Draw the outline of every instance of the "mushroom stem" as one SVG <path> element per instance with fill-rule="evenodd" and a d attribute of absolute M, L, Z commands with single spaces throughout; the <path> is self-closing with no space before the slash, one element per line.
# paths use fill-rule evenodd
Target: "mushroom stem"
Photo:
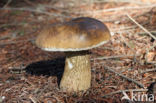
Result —
<path fill-rule="evenodd" d="M 88 90 L 86 89 L 90 88 L 91 80 L 91 69 L 90 60 L 90 56 L 86 51 L 83 51 L 79 52 L 67 52 L 66 55 L 65 67 L 62 79 L 60 84 L 60 88 L 67 92 L 73 92 L 71 91 L 77 92 L 83 90 Z"/>

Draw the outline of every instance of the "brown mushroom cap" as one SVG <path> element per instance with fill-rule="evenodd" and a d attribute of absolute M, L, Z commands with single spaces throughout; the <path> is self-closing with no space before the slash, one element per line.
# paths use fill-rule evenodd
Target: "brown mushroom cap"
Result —
<path fill-rule="evenodd" d="M 41 48 L 47 51 L 77 51 L 86 50 L 97 47 L 104 44 L 105 43 L 110 39 L 110 33 L 107 27 L 101 22 L 95 19 L 87 17 L 80 17 L 67 22 L 62 23 L 53 25 L 49 27 L 44 29 L 38 36 L 36 40 L 36 45 Z"/>

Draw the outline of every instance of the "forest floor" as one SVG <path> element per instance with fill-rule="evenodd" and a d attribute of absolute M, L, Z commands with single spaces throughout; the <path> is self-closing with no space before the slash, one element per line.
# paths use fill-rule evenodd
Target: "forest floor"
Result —
<path fill-rule="evenodd" d="M 151 93 L 156 97 L 156 44 L 156 4 L 155 0 L 135 0 L 135 2 L 113 2 L 92 2 L 86 3 L 76 2 L 75 4 L 64 0 L 56 2 L 50 2 L 49 0 L 41 1 L 34 1 L 24 0 L 24 2 L 17 2 L 10 0 L 6 2 L 1 2 L 0 5 L 0 103 L 119 103 L 127 101 L 122 98 L 126 93 L 131 99 L 135 93 L 135 101 L 142 99 L 139 95 L 145 95 Z M 108 26 L 112 35 L 111 39 L 107 44 L 91 50 L 92 78 L 91 88 L 80 96 L 74 93 L 68 94 L 60 90 L 58 84 L 59 79 L 62 74 L 64 66 L 64 60 L 65 56 L 64 53 L 56 52 L 47 52 L 37 48 L 34 42 L 35 38 L 45 25 L 48 25 L 53 23 L 66 21 L 81 16 L 93 17 L 100 20 Z M 149 101 L 149 98 L 146 100 L 146 96 L 143 101 Z M 128 101 L 134 102 L 132 99 Z"/>

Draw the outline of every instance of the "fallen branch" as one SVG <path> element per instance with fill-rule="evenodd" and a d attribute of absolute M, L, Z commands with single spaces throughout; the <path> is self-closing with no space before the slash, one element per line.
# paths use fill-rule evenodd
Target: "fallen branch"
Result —
<path fill-rule="evenodd" d="M 104 66 L 104 69 L 108 70 L 116 74 L 129 81 L 134 83 L 139 86 L 139 87 L 144 88 L 144 85 L 135 80 L 125 76 L 126 75 L 121 74 L 117 72 L 112 68 L 112 69 L 109 67 Z"/>
<path fill-rule="evenodd" d="M 130 89 L 126 90 L 120 90 L 113 92 L 110 93 L 103 96 L 101 97 L 105 97 L 113 95 L 118 93 L 127 92 L 132 92 L 130 91 L 137 92 L 147 92 L 149 90 L 147 89 Z"/>

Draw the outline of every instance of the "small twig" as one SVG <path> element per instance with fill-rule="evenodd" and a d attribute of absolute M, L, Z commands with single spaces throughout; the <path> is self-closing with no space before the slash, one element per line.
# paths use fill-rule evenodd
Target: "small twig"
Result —
<path fill-rule="evenodd" d="M 38 103 L 40 102 L 36 99 L 38 98 L 36 98 L 31 95 L 30 94 L 29 99 L 34 103 Z"/>
<path fill-rule="evenodd" d="M 120 90 L 113 92 L 110 93 L 103 96 L 101 97 L 105 97 L 113 95 L 118 93 L 127 92 L 132 92 L 130 91 L 137 92 L 145 92 L 149 90 L 147 89 L 130 89 L 126 90 Z"/>
<path fill-rule="evenodd" d="M 88 13 L 92 14 L 93 12 L 96 13 L 107 12 L 111 12 L 116 11 L 114 12 L 119 11 L 126 10 L 130 10 L 135 9 L 133 10 L 137 9 L 141 9 L 140 10 L 148 8 L 152 8 L 156 6 L 156 4 L 152 4 L 152 5 L 141 6 L 137 7 L 139 6 L 135 7 L 127 7 L 126 5 L 126 7 L 112 8 L 108 9 L 104 9 L 93 11 L 87 11 L 83 12 L 85 11 L 81 12 L 76 12 L 76 14 L 84 14 Z"/>
<path fill-rule="evenodd" d="M 156 40 L 156 37 L 152 34 L 145 28 L 137 22 L 128 14 L 127 15 L 130 20 L 131 20 L 143 30 L 148 34 L 154 39 Z"/>
<path fill-rule="evenodd" d="M 9 72 L 9 73 L 14 74 L 20 74 L 25 72 L 25 66 L 21 65 L 18 67 L 10 67 L 8 68 Z"/>
<path fill-rule="evenodd" d="M 8 0 L 7 3 L 2 7 L 4 8 L 8 6 L 12 1 L 13 0 Z"/>
<path fill-rule="evenodd" d="M 90 60 L 98 60 L 111 59 L 115 59 L 122 58 L 133 57 L 135 55 L 116 55 L 118 56 L 114 56 L 102 57 L 93 58 Z M 141 55 L 137 55 L 135 56 L 139 56 Z"/>
<path fill-rule="evenodd" d="M 37 6 L 35 4 L 28 0 L 24 0 L 26 3 L 32 6 Z"/>
<path fill-rule="evenodd" d="M 21 23 L 18 23 L 20 24 L 14 23 L 10 23 L 12 24 L 4 24 L 0 25 L 0 28 L 2 28 L 10 26 L 20 26 L 25 24 Z"/>
<path fill-rule="evenodd" d="M 46 11 L 37 10 L 30 8 L 0 8 L 0 10 L 15 10 L 24 11 L 28 11 L 38 13 L 45 14 L 50 16 L 61 17 L 69 18 L 69 16 L 62 15 L 58 14 L 50 13 Z"/>
<path fill-rule="evenodd" d="M 115 30 L 110 30 L 115 34 L 123 33 L 121 34 L 126 33 L 133 32 L 137 29 L 135 28 L 129 29 L 125 30 L 127 29 L 123 30 L 119 30 L 119 27 L 117 31 L 117 29 Z"/>
<path fill-rule="evenodd" d="M 116 50 L 118 49 L 107 47 L 97 47 L 97 49 L 102 50 L 109 50 L 114 51 L 112 50 Z"/>
<path fill-rule="evenodd" d="M 147 35 L 149 33 L 143 32 L 140 32 L 136 34 L 140 35 Z M 156 31 L 148 31 L 154 35 L 156 35 Z"/>
<path fill-rule="evenodd" d="M 122 26 L 119 28 L 112 29 L 112 31 L 119 31 L 117 32 L 121 31 L 126 30 L 136 29 L 137 26 L 136 25 L 134 26 L 129 26 L 125 27 L 124 25 L 124 27 Z"/>
<path fill-rule="evenodd" d="M 148 69 L 140 72 L 143 73 L 152 72 L 156 71 L 156 68 L 152 68 L 154 69 Z"/>
<path fill-rule="evenodd" d="M 144 85 L 135 80 L 125 76 L 126 75 L 121 74 L 117 72 L 112 68 L 112 69 L 109 67 L 104 66 L 104 69 L 108 70 L 126 79 L 131 82 L 135 83 L 137 85 L 142 88 L 144 88 Z"/>
<path fill-rule="evenodd" d="M 95 0 L 94 3 L 103 3 L 107 2 L 105 3 L 111 2 L 124 3 L 133 3 L 143 5 L 148 3 L 144 2 L 137 0 L 139 1 L 133 0 Z M 149 3 L 151 4 L 150 1 Z"/>
<path fill-rule="evenodd" d="M 156 61 L 146 61 L 146 63 L 156 65 Z M 156 45 L 155 44 L 155 46 L 156 46 Z"/>
<path fill-rule="evenodd" d="M 156 37 L 145 28 L 137 22 L 129 15 L 127 13 L 128 18 L 131 20 L 138 26 L 143 30 L 150 36 L 155 40 L 156 40 Z M 147 57 L 146 57 L 149 51 L 155 47 L 156 45 L 155 43 L 151 48 L 146 50 L 145 60 L 147 63 Z"/>
<path fill-rule="evenodd" d="M 10 38 L 10 36 L 4 36 L 0 38 L 0 40 L 5 40 Z"/>
<path fill-rule="evenodd" d="M 35 38 L 33 38 L 25 40 L 13 41 L 5 43 L 0 43 L 0 46 L 8 45 L 13 44 L 24 42 L 32 41 L 33 43 L 34 39 Z"/>

